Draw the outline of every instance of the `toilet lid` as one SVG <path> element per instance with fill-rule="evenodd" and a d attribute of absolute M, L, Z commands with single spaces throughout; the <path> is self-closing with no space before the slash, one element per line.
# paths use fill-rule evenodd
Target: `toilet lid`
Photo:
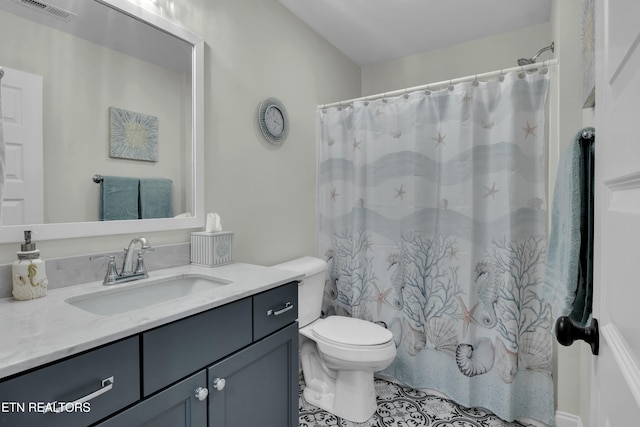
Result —
<path fill-rule="evenodd" d="M 392 333 L 383 327 L 373 323 L 360 319 L 341 316 L 330 316 L 317 323 L 313 328 L 313 332 L 317 337 L 342 344 L 346 344 L 360 346 L 368 346 L 384 344 L 390 341 L 393 337 Z"/>

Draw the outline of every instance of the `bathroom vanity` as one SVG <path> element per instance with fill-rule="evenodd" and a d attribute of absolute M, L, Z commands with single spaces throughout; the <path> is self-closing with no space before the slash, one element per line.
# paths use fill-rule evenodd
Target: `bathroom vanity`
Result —
<path fill-rule="evenodd" d="M 172 277 L 214 277 L 225 285 L 133 310 L 111 314 L 94 314 L 69 303 L 97 293 L 111 298 L 113 291 L 95 283 L 54 290 L 45 298 L 27 302 L 0 300 L 0 320 L 15 328 L 13 333 L 5 328 L 0 333 L 0 342 L 17 346 L 2 346 L 0 354 L 0 426 L 127 426 L 132 425 L 175 426 L 296 426 L 298 422 L 298 351 L 297 290 L 299 275 L 282 270 L 245 264 L 234 264 L 211 269 L 188 266 L 154 272 L 149 280 L 169 283 Z M 128 286 L 152 288 L 141 281 Z"/>

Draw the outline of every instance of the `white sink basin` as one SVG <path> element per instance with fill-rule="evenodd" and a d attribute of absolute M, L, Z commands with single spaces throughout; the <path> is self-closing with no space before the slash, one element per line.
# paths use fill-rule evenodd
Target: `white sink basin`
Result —
<path fill-rule="evenodd" d="M 232 282 L 226 280 L 195 275 L 183 275 L 178 277 L 166 278 L 138 283 L 132 282 L 120 285 L 112 285 L 109 289 L 70 298 L 64 301 L 69 304 L 94 314 L 105 315 L 123 313 L 133 310 L 147 307 L 153 305 L 196 294 L 209 292 Z"/>

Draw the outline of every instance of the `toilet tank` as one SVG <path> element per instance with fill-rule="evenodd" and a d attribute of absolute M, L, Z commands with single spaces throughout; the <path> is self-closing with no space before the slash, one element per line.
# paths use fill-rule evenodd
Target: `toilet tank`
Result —
<path fill-rule="evenodd" d="M 324 292 L 327 269 L 327 263 L 321 259 L 307 256 L 272 266 L 275 268 L 286 270 L 305 275 L 298 287 L 298 312 L 299 328 L 307 325 L 320 317 Z"/>

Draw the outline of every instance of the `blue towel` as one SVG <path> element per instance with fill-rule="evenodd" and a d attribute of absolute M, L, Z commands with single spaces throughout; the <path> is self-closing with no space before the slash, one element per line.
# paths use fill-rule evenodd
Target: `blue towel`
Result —
<path fill-rule="evenodd" d="M 173 217 L 172 180 L 163 178 L 140 178 L 140 219 L 161 218 L 169 218 Z"/>
<path fill-rule="evenodd" d="M 120 220 L 139 219 L 138 200 L 138 194 L 139 180 L 135 178 L 108 176 L 104 176 L 100 188 L 100 205 L 99 212 L 100 220 Z"/>
<path fill-rule="evenodd" d="M 586 186 L 584 168 L 584 155 L 580 142 L 582 131 L 576 135 L 575 139 L 561 155 L 558 167 L 558 172 L 555 185 L 551 215 L 551 226 L 546 258 L 546 265 L 544 283 L 545 296 L 551 305 L 553 319 L 563 316 L 567 316 L 572 312 L 578 291 L 580 271 L 580 259 L 582 240 L 581 227 L 584 219 L 585 195 Z"/>

